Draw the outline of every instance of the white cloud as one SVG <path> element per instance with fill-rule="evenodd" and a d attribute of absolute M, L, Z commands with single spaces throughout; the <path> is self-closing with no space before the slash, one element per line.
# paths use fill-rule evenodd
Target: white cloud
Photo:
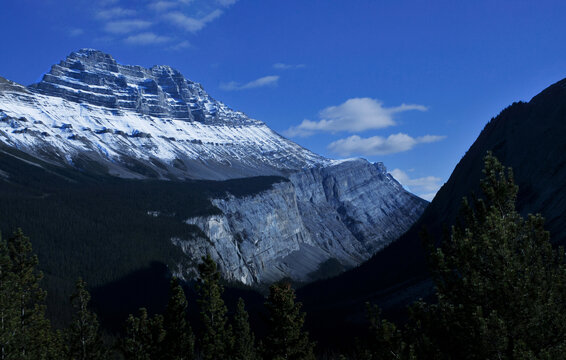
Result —
<path fill-rule="evenodd" d="M 390 172 L 391 175 L 409 191 L 413 191 L 417 194 L 422 198 L 426 200 L 431 201 L 434 197 L 442 185 L 442 179 L 438 177 L 430 176 L 412 179 L 408 175 L 407 173 L 399 169 L 395 169 Z"/>
<path fill-rule="evenodd" d="M 161 44 L 166 43 L 172 40 L 171 38 L 164 36 L 157 35 L 150 32 L 138 34 L 136 35 L 128 36 L 124 41 L 129 44 L 136 45 L 146 45 Z"/>
<path fill-rule="evenodd" d="M 353 98 L 346 101 L 342 105 L 327 107 L 319 112 L 320 121 L 313 121 L 306 119 L 299 125 L 289 128 L 285 133 L 289 137 L 300 136 L 309 136 L 318 132 L 328 132 L 332 133 L 343 132 L 360 132 L 373 129 L 379 129 L 395 125 L 393 116 L 398 113 L 411 110 L 426 111 L 428 108 L 422 105 L 410 104 L 403 104 L 397 107 L 385 108 L 381 102 L 377 100 L 369 98 Z"/>
<path fill-rule="evenodd" d="M 225 7 L 231 6 L 231 5 L 235 4 L 238 0 L 217 0 L 217 3 Z"/>
<path fill-rule="evenodd" d="M 174 45 L 169 47 L 168 50 L 178 51 L 179 50 L 185 49 L 191 47 L 191 46 L 190 42 L 185 40 L 186 41 L 182 41 Z"/>
<path fill-rule="evenodd" d="M 393 134 L 387 137 L 375 136 L 367 138 L 363 138 L 357 135 L 335 141 L 328 145 L 329 150 L 342 156 L 348 156 L 353 154 L 366 156 L 383 155 L 402 152 L 410 150 L 418 144 L 425 143 L 429 143 L 439 141 L 445 138 L 444 136 L 427 135 L 415 138 L 403 133 Z"/>
<path fill-rule="evenodd" d="M 158 1 L 152 3 L 148 5 L 149 8 L 157 12 L 160 12 L 169 10 L 178 6 L 178 3 L 173 1 Z"/>
<path fill-rule="evenodd" d="M 102 36 L 94 38 L 94 41 L 98 43 L 113 43 L 117 40 L 114 37 L 110 36 Z"/>
<path fill-rule="evenodd" d="M 163 49 L 168 50 L 179 50 L 188 48 L 192 45 L 174 28 L 182 29 L 187 32 L 195 34 L 224 13 L 231 6 L 239 0 L 144 0 L 142 6 L 135 9 L 130 9 L 124 6 L 125 2 L 121 0 L 97 0 L 94 15 L 102 24 L 101 28 L 104 32 L 113 36 L 118 40 L 133 44 L 149 44 L 168 43 Z M 78 36 L 78 30 L 73 33 L 69 32 L 69 36 Z M 104 39 L 98 33 L 97 39 Z"/>
<path fill-rule="evenodd" d="M 71 37 L 77 37 L 83 34 L 84 32 L 84 30 L 79 28 L 72 28 L 74 29 L 70 29 L 68 35 Z"/>
<path fill-rule="evenodd" d="M 201 18 L 195 18 L 187 16 L 180 12 L 172 12 L 165 15 L 165 18 L 185 30 L 192 33 L 196 33 L 203 28 L 210 22 L 222 15 L 222 10 L 216 9 L 207 15 Z"/>
<path fill-rule="evenodd" d="M 267 76 L 262 77 L 244 84 L 236 83 L 238 82 L 220 83 L 220 89 L 229 91 L 236 90 L 243 90 L 277 85 L 280 76 L 274 75 Z"/>
<path fill-rule="evenodd" d="M 305 68 L 307 66 L 304 64 L 294 64 L 279 63 L 275 63 L 274 65 L 273 63 L 273 68 L 278 70 L 282 70 L 295 69 Z"/>
<path fill-rule="evenodd" d="M 99 5 L 105 6 L 107 5 L 111 5 L 116 3 L 120 1 L 118 0 L 99 0 Z"/>
<path fill-rule="evenodd" d="M 142 20 L 123 20 L 119 21 L 113 21 L 106 24 L 104 28 L 106 32 L 117 34 L 124 34 L 133 32 L 149 28 L 152 24 L 151 22 Z"/>
<path fill-rule="evenodd" d="M 106 20 L 118 18 L 123 17 L 133 16 L 137 14 L 135 10 L 120 8 L 122 7 L 116 7 L 112 8 L 98 11 L 95 16 L 100 19 Z"/>

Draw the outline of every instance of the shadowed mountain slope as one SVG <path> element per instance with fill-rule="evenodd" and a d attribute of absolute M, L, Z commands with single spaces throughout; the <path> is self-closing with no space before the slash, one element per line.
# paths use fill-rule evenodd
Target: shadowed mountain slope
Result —
<path fill-rule="evenodd" d="M 299 297 L 304 301 L 315 332 L 333 339 L 335 334 L 325 334 L 331 314 L 336 314 L 344 324 L 341 328 L 347 331 L 358 329 L 363 321 L 364 301 L 376 302 L 393 318 L 403 317 L 405 305 L 420 297 L 427 296 L 432 288 L 426 269 L 426 259 L 419 234 L 423 227 L 438 240 L 441 236 L 444 226 L 450 226 L 454 223 L 463 197 L 478 193 L 484 154 L 490 150 L 504 165 L 513 167 L 516 182 L 519 186 L 518 209 L 524 215 L 531 213 L 541 213 L 546 219 L 546 228 L 550 231 L 552 241 L 557 244 L 566 244 L 566 163 L 566 79 L 547 88 L 527 103 L 521 102 L 512 104 L 489 122 L 471 147 L 458 164 L 447 182 L 441 189 L 418 221 L 403 236 L 359 267 L 332 279 L 312 284 L 299 291 Z"/>

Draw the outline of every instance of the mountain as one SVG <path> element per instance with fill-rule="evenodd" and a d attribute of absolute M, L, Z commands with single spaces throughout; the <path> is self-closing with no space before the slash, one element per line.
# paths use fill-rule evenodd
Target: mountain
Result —
<path fill-rule="evenodd" d="M 301 290 L 298 294 L 303 300 L 317 332 L 331 338 L 341 336 L 357 328 L 363 319 L 364 303 L 368 301 L 378 303 L 388 315 L 399 319 L 406 315 L 405 306 L 420 297 L 431 295 L 432 285 L 426 270 L 426 260 L 419 233 L 424 227 L 438 242 L 442 237 L 443 227 L 449 228 L 456 220 L 462 198 L 474 194 L 480 194 L 479 181 L 482 176 L 483 158 L 489 150 L 505 165 L 513 168 L 515 181 L 519 187 L 517 207 L 521 214 L 540 213 L 546 218 L 546 228 L 550 231 L 551 239 L 555 244 L 566 245 L 566 140 L 566 78 L 547 88 L 528 102 L 514 103 L 489 122 L 454 170 L 449 179 L 443 186 L 417 222 L 404 235 L 359 267 L 333 279 L 313 284 Z M 338 327 L 346 330 L 342 333 L 328 334 L 324 328 L 330 325 L 325 320 L 331 314 L 339 316 L 344 325 Z"/>
<path fill-rule="evenodd" d="M 331 163 L 330 161 L 307 150 L 273 132 L 262 122 L 251 119 L 209 96 L 200 85 L 184 78 L 179 72 L 167 66 L 157 66 L 147 69 L 137 66 L 120 65 L 109 55 L 93 49 L 83 49 L 69 55 L 66 60 L 52 67 L 40 82 L 26 88 L 1 79 L 0 117 L 4 123 L 1 141 L 44 159 L 90 170 L 89 165 L 94 162 L 112 175 L 129 178 L 190 179 L 223 179 L 261 175 L 284 175 L 296 169 Z"/>
<path fill-rule="evenodd" d="M 212 199 L 212 203 L 221 210 L 221 214 L 186 219 L 187 223 L 197 225 L 207 236 L 203 238 L 186 241 L 179 239 L 174 240 L 190 258 L 198 259 L 208 251 L 220 264 L 222 269 L 231 269 L 224 272 L 225 277 L 248 284 L 272 282 L 287 277 L 302 282 L 309 282 L 321 276 L 328 276 L 358 265 L 401 235 L 422 212 L 425 202 L 405 192 L 402 188 L 386 171 L 382 164 L 371 164 L 363 160 L 342 162 L 325 167 L 315 167 L 290 174 L 289 181 L 276 184 L 269 190 L 243 198 L 230 195 Z M 210 241 L 215 244 L 213 249 L 206 245 Z"/>
<path fill-rule="evenodd" d="M 83 49 L 71 54 L 45 74 L 41 82 L 25 87 L 0 77 L 0 179 L 5 185 L 4 198 L 17 205 L 19 212 L 5 208 L 6 218 L 0 220 L 0 228 L 6 232 L 18 225 L 34 233 L 33 242 L 41 258 L 84 259 L 86 248 L 100 261 L 95 283 L 103 285 L 154 261 L 166 264 L 172 273 L 187 278 L 194 277 L 195 265 L 205 253 L 210 253 L 219 264 L 225 279 L 252 285 L 264 284 L 286 277 L 303 283 L 331 275 L 358 265 L 401 235 L 422 214 L 427 202 L 405 191 L 380 162 L 373 164 L 361 159 L 331 160 L 315 154 L 272 131 L 263 122 L 252 119 L 214 99 L 199 84 L 186 79 L 177 71 L 167 66 L 140 67 L 120 64 L 109 55 L 93 49 Z M 72 270 L 48 261 L 45 271 L 55 277 L 81 273 L 88 279 L 97 264 L 90 258 Z M 128 249 L 136 243 L 147 247 L 148 252 L 142 256 L 139 249 Z M 60 238 L 55 243 L 47 234 Z"/>

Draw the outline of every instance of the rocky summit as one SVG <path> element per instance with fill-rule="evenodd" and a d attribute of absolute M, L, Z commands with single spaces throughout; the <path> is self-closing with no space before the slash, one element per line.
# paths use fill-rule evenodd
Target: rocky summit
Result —
<path fill-rule="evenodd" d="M 59 64 L 53 66 L 40 83 L 25 88 L 4 80 L 0 88 L 1 141 L 47 160 L 89 169 L 89 164 L 95 163 L 103 166 L 103 171 L 112 175 L 129 178 L 192 179 L 225 179 L 261 175 L 284 175 L 296 169 L 328 163 L 325 159 L 280 136 L 267 127 L 263 122 L 251 119 L 209 96 L 200 85 L 186 79 L 177 71 L 167 66 L 155 66 L 150 69 L 134 66 L 119 65 L 110 55 L 91 49 L 84 49 L 73 53 Z"/>
<path fill-rule="evenodd" d="M 268 189 L 251 195 L 238 196 L 228 193 L 210 200 L 221 214 L 183 219 L 187 224 L 196 225 L 202 230 L 197 238 L 174 237 L 169 240 L 192 261 L 180 263 L 172 270 L 180 275 L 190 274 L 195 269 L 186 264 L 197 263 L 202 255 L 210 253 L 219 264 L 225 277 L 248 284 L 268 283 L 287 276 L 300 281 L 308 281 L 358 265 L 399 237 L 417 220 L 428 203 L 409 193 L 389 174 L 382 163 L 372 164 L 363 159 L 333 160 L 317 155 L 274 132 L 262 122 L 252 119 L 214 99 L 199 84 L 186 79 L 181 73 L 167 66 L 142 67 L 118 64 L 110 55 L 91 49 L 83 49 L 73 53 L 50 70 L 39 83 L 26 87 L 0 77 L 0 151 L 7 155 L 13 149 L 61 168 L 79 170 L 83 173 L 132 179 L 150 179 L 172 181 L 195 179 L 218 180 L 274 175 L 283 177 Z M 152 209 L 146 209 L 150 216 L 163 216 Z"/>

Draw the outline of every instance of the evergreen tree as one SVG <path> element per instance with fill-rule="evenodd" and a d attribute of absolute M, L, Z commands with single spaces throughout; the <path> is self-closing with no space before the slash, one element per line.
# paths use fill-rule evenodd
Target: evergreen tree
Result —
<path fill-rule="evenodd" d="M 199 280 L 197 286 L 199 297 L 198 302 L 200 309 L 201 320 L 204 328 L 200 341 L 200 350 L 205 360 L 212 360 L 216 359 L 221 360 L 227 359 L 231 351 L 233 342 L 231 329 L 227 322 L 227 309 L 222 298 L 223 288 L 220 282 L 220 274 L 213 259 L 210 255 L 202 258 L 203 262 L 198 266 L 199 274 Z"/>
<path fill-rule="evenodd" d="M 68 354 L 68 349 L 65 343 L 65 339 L 64 333 L 60 330 L 54 331 L 56 332 L 51 332 L 51 340 L 48 347 L 47 352 L 48 355 L 47 358 L 48 359 L 58 360 L 67 358 Z"/>
<path fill-rule="evenodd" d="M 54 344 L 54 340 L 49 321 L 45 317 L 45 306 L 43 302 L 45 298 L 45 291 L 41 289 L 40 284 L 43 274 L 36 269 L 38 262 L 37 257 L 33 255 L 30 241 L 19 228 L 7 241 L 0 246 L 0 250 L 5 254 L 0 255 L 2 265 L 6 267 L 7 273 L 5 273 L 3 295 L 9 297 L 1 300 L 4 304 L 6 300 L 13 302 L 5 308 L 6 323 L 3 330 L 3 346 L 2 350 L 4 358 L 33 359 L 49 359 L 57 355 L 58 351 Z"/>
<path fill-rule="evenodd" d="M 0 238 L 0 359 L 7 359 L 12 350 L 15 339 L 14 334 L 17 324 L 17 311 L 13 297 L 15 293 L 15 277 L 12 271 L 12 262 L 8 253 L 8 244 L 4 240 Z"/>
<path fill-rule="evenodd" d="M 358 350 L 358 354 L 356 358 L 367 360 L 390 360 L 404 359 L 411 360 L 416 359 L 411 347 L 407 345 L 403 338 L 403 334 L 393 323 L 381 318 L 381 311 L 377 306 L 366 303 L 366 310 L 368 319 L 370 324 L 369 330 L 369 337 L 365 345 Z"/>
<path fill-rule="evenodd" d="M 162 344 L 165 334 L 163 327 L 163 318 L 160 314 L 149 318 L 146 308 L 140 308 L 140 313 L 139 317 L 134 317 L 131 313 L 126 321 L 126 331 L 125 338 L 122 339 L 121 348 L 123 355 L 126 360 L 154 360 L 160 358 L 161 354 Z"/>
<path fill-rule="evenodd" d="M 420 359 L 566 359 L 566 271 L 563 248 L 553 249 L 549 241 L 549 235 L 543 228 L 543 217 L 530 215 L 525 219 L 516 212 L 515 205 L 518 188 L 513 181 L 512 171 L 502 166 L 496 158 L 489 153 L 485 159 L 484 177 L 481 181 L 481 188 L 485 198 L 473 200 L 472 205 L 465 199 L 462 206 L 461 220 L 452 230 L 451 236 L 444 239 L 441 247 L 431 252 L 431 267 L 437 290 L 438 303 L 431 306 L 419 301 L 412 309 L 412 337 Z"/>
<path fill-rule="evenodd" d="M 16 294 L 16 277 L 12 270 L 12 262 L 8 250 L 8 245 L 6 241 L 0 238 L 0 359 L 5 359 L 12 358 L 15 347 L 16 337 L 16 332 L 18 321 L 17 303 L 13 300 Z"/>
<path fill-rule="evenodd" d="M 308 334 L 302 328 L 304 323 L 305 313 L 300 312 L 301 304 L 295 302 L 295 294 L 289 283 L 277 283 L 270 286 L 270 293 L 265 304 L 269 312 L 269 318 L 268 320 L 269 330 L 264 342 L 264 349 L 263 347 L 264 358 L 268 360 L 278 360 L 282 359 L 291 360 L 315 360 L 313 351 L 314 345 L 309 339 Z"/>
<path fill-rule="evenodd" d="M 177 278 L 172 278 L 170 285 L 170 298 L 164 314 L 164 328 L 166 333 L 163 343 L 163 349 L 162 354 L 164 359 L 177 360 L 190 360 L 194 359 L 194 335 L 188 321 L 187 306 L 188 308 L 187 300 L 184 291 Z"/>
<path fill-rule="evenodd" d="M 76 283 L 76 288 L 75 292 L 71 297 L 71 302 L 72 306 L 75 311 L 72 322 L 66 334 L 66 341 L 68 348 L 68 358 L 75 360 L 91 360 L 106 359 L 108 354 L 103 343 L 99 329 L 99 325 L 96 314 L 87 309 L 91 298 L 84 281 L 80 277 Z"/>
<path fill-rule="evenodd" d="M 239 298 L 235 315 L 234 316 L 233 326 L 234 336 L 234 345 L 232 355 L 233 360 L 254 360 L 258 358 L 255 346 L 255 337 L 251 330 L 249 322 L 249 316 L 245 309 L 245 304 L 243 299 Z"/>

